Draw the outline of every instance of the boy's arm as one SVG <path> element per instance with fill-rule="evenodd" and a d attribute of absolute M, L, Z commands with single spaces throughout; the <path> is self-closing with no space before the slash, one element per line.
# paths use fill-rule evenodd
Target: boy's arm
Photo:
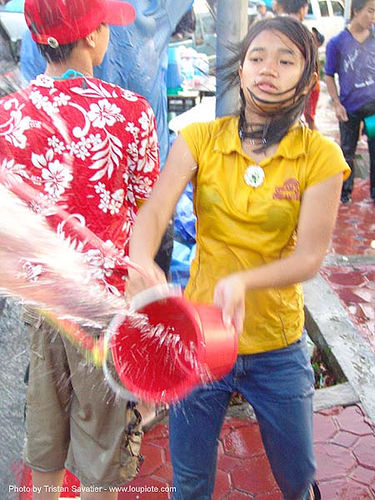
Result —
<path fill-rule="evenodd" d="M 164 273 L 154 264 L 153 260 L 160 244 L 163 233 L 166 229 L 175 207 L 180 196 L 196 171 L 196 163 L 183 137 L 179 135 L 173 145 L 159 179 L 149 198 L 140 211 L 137 217 L 130 242 L 130 249 L 129 253 L 130 259 L 142 267 L 152 279 L 148 283 L 144 282 L 134 273 L 129 273 L 131 294 L 154 283 L 165 282 Z"/>
<path fill-rule="evenodd" d="M 327 86 L 327 90 L 333 102 L 334 107 L 336 116 L 339 121 L 348 121 L 347 113 L 345 107 L 341 103 L 339 97 L 335 80 L 333 76 L 326 74 L 325 77 L 325 81 Z"/>
<path fill-rule="evenodd" d="M 341 55 L 339 44 L 339 42 L 335 37 L 329 41 L 326 48 L 325 75 L 325 81 L 327 86 L 327 90 L 333 102 L 337 119 L 340 121 L 347 121 L 348 117 L 346 111 L 344 107 L 341 103 L 339 98 L 339 94 L 336 83 L 335 78 L 335 74 L 339 73 L 339 63 Z"/>

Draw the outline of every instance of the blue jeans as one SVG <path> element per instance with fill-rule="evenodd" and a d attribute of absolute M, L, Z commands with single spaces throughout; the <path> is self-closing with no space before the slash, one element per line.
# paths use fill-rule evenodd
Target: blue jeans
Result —
<path fill-rule="evenodd" d="M 313 449 L 313 430 L 312 426 L 313 410 L 314 376 L 304 334 L 299 341 L 285 348 L 253 355 L 240 355 L 230 373 L 220 380 L 208 385 L 199 387 L 171 409 L 169 417 L 170 433 L 170 446 L 174 477 L 173 482 L 175 487 L 174 500 L 209 500 L 213 492 L 215 481 L 218 439 L 231 395 L 235 391 L 240 392 L 254 408 L 261 433 L 264 446 L 275 478 L 286 500 L 302 500 L 308 498 L 308 489 L 314 478 L 315 468 Z"/>

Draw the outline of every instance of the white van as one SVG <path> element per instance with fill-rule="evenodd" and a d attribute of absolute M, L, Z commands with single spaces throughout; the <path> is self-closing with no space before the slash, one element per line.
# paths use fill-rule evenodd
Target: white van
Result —
<path fill-rule="evenodd" d="M 345 15 L 343 3 L 339 0 L 310 0 L 308 13 L 305 18 L 304 23 L 310 30 L 314 27 L 325 36 L 324 47 L 329 40 L 331 38 L 345 28 Z"/>

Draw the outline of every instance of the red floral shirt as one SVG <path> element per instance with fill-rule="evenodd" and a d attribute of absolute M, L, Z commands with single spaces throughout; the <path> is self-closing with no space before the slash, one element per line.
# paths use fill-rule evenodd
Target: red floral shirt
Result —
<path fill-rule="evenodd" d="M 144 98 L 134 93 L 97 79 L 80 77 L 64 80 L 57 80 L 41 75 L 24 90 L 0 100 L 0 169 L 4 169 L 13 181 L 23 181 L 39 191 L 39 199 L 34 201 L 33 208 L 38 211 L 41 201 L 44 207 L 59 205 L 70 215 L 66 221 L 55 215 L 47 216 L 48 222 L 69 245 L 83 254 L 95 277 L 110 291 L 117 294 L 124 291 L 124 270 L 116 268 L 115 258 L 103 254 L 95 245 L 89 243 L 71 228 L 68 219 L 72 218 L 81 225 L 89 229 L 103 241 L 108 249 L 116 249 L 120 255 L 127 255 L 127 246 L 137 210 L 136 199 L 142 200 L 147 198 L 159 174 L 159 154 L 154 115 L 150 106 Z M 36 273 L 40 272 L 40 266 L 35 266 Z"/>

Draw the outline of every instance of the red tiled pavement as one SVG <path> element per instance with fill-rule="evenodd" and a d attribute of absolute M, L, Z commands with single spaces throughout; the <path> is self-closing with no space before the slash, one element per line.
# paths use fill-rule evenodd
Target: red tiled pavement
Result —
<path fill-rule="evenodd" d="M 338 295 L 345 306 L 353 323 L 354 323 L 364 339 L 367 341 L 371 349 L 375 352 L 375 282 L 374 278 L 375 274 L 374 266 L 362 265 L 357 264 L 337 267 L 327 267 L 323 269 L 321 273 L 329 282 Z M 362 279 L 358 285 L 353 279 L 353 283 L 349 283 L 354 276 Z"/>
<path fill-rule="evenodd" d="M 338 295 L 346 308 L 352 321 L 362 336 L 368 343 L 371 349 L 375 352 L 375 264 L 361 264 L 358 260 L 354 265 L 348 261 L 346 265 L 323 267 L 320 273 L 324 276 Z M 375 255 L 375 205 L 369 197 L 369 180 L 355 179 L 353 194 L 353 202 L 347 205 L 341 204 L 334 234 L 332 240 L 331 253 L 347 256 L 354 255 L 361 256 Z"/>
<path fill-rule="evenodd" d="M 352 203 L 346 204 L 340 204 L 335 231 L 333 237 L 331 249 L 331 253 L 346 255 L 375 255 L 375 247 L 370 246 L 373 240 L 375 243 L 375 205 L 370 197 L 369 190 L 369 179 L 356 178 L 352 195 Z"/>
<path fill-rule="evenodd" d="M 339 267 L 324 267 L 321 273 L 328 281 L 341 299 L 348 312 L 351 319 L 371 348 L 375 353 L 375 265 L 349 264 Z M 368 179 L 355 178 L 351 204 L 340 204 L 338 216 L 330 250 L 331 254 L 350 256 L 367 256 L 375 254 L 375 206 L 370 197 Z M 330 104 L 328 95 L 323 84 L 318 104 L 316 121 L 318 129 L 326 136 L 339 143 L 339 130 L 333 107 Z M 368 150 L 365 138 L 358 143 L 357 154 L 362 155 L 364 161 L 368 161 Z"/>
<path fill-rule="evenodd" d="M 374 431 L 358 405 L 345 408 L 340 407 L 315 413 L 314 417 L 315 437 L 315 452 L 318 466 L 317 478 L 324 500 L 375 500 L 375 440 Z M 261 442 L 258 425 L 250 419 L 227 418 L 221 432 L 218 460 L 218 470 L 213 500 L 237 500 L 254 498 L 260 500 L 281 500 L 281 495 L 275 482 Z M 166 425 L 159 425 L 146 433 L 142 447 L 142 454 L 146 457 L 137 478 L 120 490 L 119 500 L 162 500 L 170 498 L 169 490 L 172 483 L 172 469 L 168 449 L 168 430 Z M 79 485 L 70 474 L 66 479 L 65 485 Z M 31 496 L 26 494 L 19 497 L 19 500 L 31 500 Z M 74 494 L 65 492 L 67 498 L 70 494 L 74 499 Z M 30 484 L 28 476 L 26 484 Z"/>

